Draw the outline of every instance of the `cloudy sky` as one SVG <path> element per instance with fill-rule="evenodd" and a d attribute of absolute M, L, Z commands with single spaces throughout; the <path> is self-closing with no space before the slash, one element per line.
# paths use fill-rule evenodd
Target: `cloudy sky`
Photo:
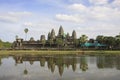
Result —
<path fill-rule="evenodd" d="M 5 41 L 11 41 L 11 42 L 15 40 L 15 36 L 17 35 L 21 38 L 25 38 L 24 28 L 28 28 L 29 30 L 27 39 L 31 38 L 29 37 L 34 37 L 36 41 L 37 40 L 40 39 L 40 35 L 45 34 L 47 37 L 48 32 L 50 32 L 52 28 L 54 28 L 57 36 L 58 32 L 58 30 L 61 24 L 63 26 L 65 33 L 69 32 L 71 34 L 72 31 L 76 29 L 77 37 L 79 37 L 83 34 L 85 34 L 89 36 L 89 38 L 94 38 L 98 35 L 114 36 L 120 33 L 120 0 L 0 0 L 0 39 L 4 40 Z"/>

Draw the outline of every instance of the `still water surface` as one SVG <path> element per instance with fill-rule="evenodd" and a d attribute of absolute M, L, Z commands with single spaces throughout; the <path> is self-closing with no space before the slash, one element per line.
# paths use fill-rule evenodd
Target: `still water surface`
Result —
<path fill-rule="evenodd" d="M 120 80 L 120 56 L 118 55 L 101 55 L 97 56 L 79 55 L 22 55 L 10 56 L 6 56 L 2 55 L 4 56 L 0 56 L 0 80 Z"/>

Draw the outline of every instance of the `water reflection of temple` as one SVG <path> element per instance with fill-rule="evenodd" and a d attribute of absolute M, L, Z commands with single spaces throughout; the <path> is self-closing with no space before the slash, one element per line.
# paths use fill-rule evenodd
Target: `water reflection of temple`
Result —
<path fill-rule="evenodd" d="M 106 55 L 108 56 L 98 56 L 97 59 L 97 67 L 102 69 L 103 68 L 115 68 L 119 70 L 120 70 L 120 56 L 116 55 L 117 56 L 110 55 Z"/>
<path fill-rule="evenodd" d="M 26 61 L 30 63 L 28 64 L 34 65 L 34 62 L 38 61 L 40 62 L 40 66 L 42 67 L 46 67 L 47 66 L 49 70 L 53 73 L 54 73 L 55 69 L 56 68 L 57 68 L 60 75 L 62 76 L 63 73 L 65 69 L 73 68 L 71 69 L 74 71 L 75 71 L 79 69 L 83 71 L 84 71 L 88 70 L 90 66 L 87 64 L 90 63 L 89 60 L 89 58 L 83 55 L 84 56 L 68 56 L 58 55 L 60 56 L 55 55 L 49 56 L 51 55 L 44 56 L 46 55 L 15 55 L 17 56 L 12 56 L 15 61 L 15 65 L 17 66 L 17 64 L 23 64 L 23 62 L 27 62 Z M 110 68 L 117 68 L 115 69 L 120 70 L 120 56 L 116 55 L 118 56 L 103 55 L 105 56 L 95 56 L 94 59 L 95 57 L 94 61 L 96 62 L 95 64 L 99 69 Z M 2 59 L 7 57 L 0 56 L 0 65 L 2 65 Z M 27 72 L 25 71 L 24 71 L 25 73 Z M 27 70 L 26 68 L 25 70 Z"/>
<path fill-rule="evenodd" d="M 83 67 L 81 67 L 79 68 L 83 71 L 85 71 L 88 69 L 88 65 L 86 69 L 86 70 L 84 70 L 84 65 L 87 65 L 87 61 L 85 60 L 86 61 L 82 60 L 87 58 L 84 57 L 81 59 L 75 57 L 65 56 L 30 56 L 26 55 L 28 56 L 25 55 L 23 56 L 15 56 L 13 57 L 15 61 L 16 64 L 21 64 L 25 61 L 30 61 L 28 62 L 32 65 L 35 61 L 40 61 L 40 65 L 41 67 L 45 67 L 45 63 L 47 63 L 48 69 L 50 69 L 52 73 L 54 73 L 55 67 L 56 65 L 58 68 L 59 73 L 62 77 L 63 71 L 64 73 L 64 68 L 69 68 L 69 66 L 72 66 L 72 70 L 75 71 L 77 67 L 77 63 L 78 64 L 81 66 L 83 65 Z M 82 62 L 83 61 L 85 62 Z"/>

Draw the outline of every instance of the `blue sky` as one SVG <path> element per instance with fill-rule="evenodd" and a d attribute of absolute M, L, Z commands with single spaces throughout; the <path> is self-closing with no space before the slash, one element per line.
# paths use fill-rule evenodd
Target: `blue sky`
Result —
<path fill-rule="evenodd" d="M 25 38 L 24 28 L 28 28 L 29 30 L 27 39 L 28 41 L 30 37 L 34 37 L 35 40 L 39 40 L 40 39 L 40 35 L 45 34 L 47 39 L 47 34 L 52 30 L 50 29 L 54 28 L 57 36 L 58 33 L 58 30 L 60 25 L 62 25 L 66 34 L 68 31 L 71 35 L 71 31 L 76 30 L 77 35 L 78 39 L 82 34 L 84 34 L 88 35 L 89 38 L 95 38 L 97 35 L 114 36 L 118 34 L 119 34 L 120 30 L 120 0 L 0 0 L 0 28 L 1 26 L 0 33 L 0 39 L 7 41 L 13 42 L 15 40 L 15 36 L 18 35 L 20 39 L 21 38 Z"/>

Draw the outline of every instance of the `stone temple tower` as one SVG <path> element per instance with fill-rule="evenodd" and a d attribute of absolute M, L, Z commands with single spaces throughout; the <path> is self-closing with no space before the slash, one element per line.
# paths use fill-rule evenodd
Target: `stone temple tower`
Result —
<path fill-rule="evenodd" d="M 58 36 L 60 37 L 64 35 L 64 31 L 61 25 L 59 29 Z"/>

